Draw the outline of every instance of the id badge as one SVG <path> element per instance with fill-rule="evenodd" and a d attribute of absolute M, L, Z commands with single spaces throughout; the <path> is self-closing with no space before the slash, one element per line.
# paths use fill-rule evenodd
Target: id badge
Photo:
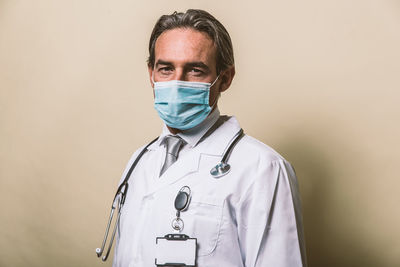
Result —
<path fill-rule="evenodd" d="M 162 237 L 156 237 L 156 255 L 155 262 L 156 266 L 190 266 L 194 267 L 196 262 L 197 240 L 196 238 L 191 238 L 184 234 L 169 234 Z"/>

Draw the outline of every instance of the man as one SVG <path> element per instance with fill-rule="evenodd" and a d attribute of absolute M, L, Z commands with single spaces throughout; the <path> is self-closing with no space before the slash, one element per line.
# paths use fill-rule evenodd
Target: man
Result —
<path fill-rule="evenodd" d="M 197 239 L 195 258 L 196 266 L 201 267 L 223 266 L 227 267 L 306 266 L 298 188 L 294 171 L 290 164 L 272 149 L 251 137 L 245 135 L 236 143 L 227 159 L 230 169 L 229 173 L 220 172 L 221 176 L 215 177 L 209 172 L 222 158 L 228 147 L 240 132 L 240 126 L 234 117 L 220 116 L 217 103 L 220 93 L 228 89 L 235 74 L 233 51 L 229 35 L 223 25 L 207 12 L 200 10 L 189 10 L 185 13 L 175 13 L 162 16 L 156 24 L 150 38 L 148 66 L 150 81 L 154 91 L 155 107 L 165 125 L 159 138 L 147 148 L 130 175 L 129 190 L 123 209 L 117 237 L 113 266 L 126 266 L 144 267 L 155 266 L 156 257 L 161 257 L 156 239 L 172 233 L 178 233 Z M 184 188 L 190 196 L 186 208 L 179 212 L 174 204 L 176 196 Z M 124 177 L 142 149 L 139 149 L 133 156 L 125 170 Z"/>

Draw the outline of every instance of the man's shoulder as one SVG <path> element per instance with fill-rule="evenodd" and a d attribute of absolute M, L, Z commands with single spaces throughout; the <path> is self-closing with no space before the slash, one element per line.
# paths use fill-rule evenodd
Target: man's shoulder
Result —
<path fill-rule="evenodd" d="M 130 161 L 129 159 L 128 165 L 132 163 L 133 163 L 134 159 L 135 161 L 136 159 L 142 151 L 145 152 L 144 150 L 146 149 L 146 151 L 151 150 L 158 146 L 159 145 L 158 142 L 159 137 L 156 138 L 156 139 L 148 141 L 148 142 L 142 145 L 138 148 L 135 150 L 133 154 L 131 154 Z"/>
<path fill-rule="evenodd" d="M 260 159 L 263 163 L 270 162 L 275 162 L 279 161 L 283 162 L 288 163 L 278 152 L 268 145 L 257 139 L 249 135 L 245 134 L 241 140 L 237 144 L 232 154 L 236 154 L 243 161 L 249 162 L 250 161 L 260 161 Z M 215 136 L 228 136 L 228 140 L 232 138 L 232 136 L 236 134 L 240 128 L 239 123 L 235 116 L 221 116 L 222 125 L 215 131 Z"/>
<path fill-rule="evenodd" d="M 271 147 L 270 146 L 255 138 L 246 134 L 243 138 L 238 144 L 241 153 L 246 156 L 246 160 L 261 160 L 265 162 L 283 161 L 287 162 L 284 157 Z"/>

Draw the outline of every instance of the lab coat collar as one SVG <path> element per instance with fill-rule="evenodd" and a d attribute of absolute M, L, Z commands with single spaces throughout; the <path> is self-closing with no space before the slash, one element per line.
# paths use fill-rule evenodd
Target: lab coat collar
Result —
<path fill-rule="evenodd" d="M 240 126 L 235 117 L 221 116 L 214 125 L 203 137 L 196 146 L 186 153 L 167 169 L 159 179 L 155 187 L 150 190 L 146 195 L 147 196 L 151 195 L 156 192 L 185 178 L 190 174 L 197 172 L 204 166 L 212 166 L 220 161 L 223 154 L 240 129 Z"/>

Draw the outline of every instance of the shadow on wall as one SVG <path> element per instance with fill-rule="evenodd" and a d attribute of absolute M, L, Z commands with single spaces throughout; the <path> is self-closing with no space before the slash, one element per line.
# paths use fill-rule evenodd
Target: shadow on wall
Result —
<path fill-rule="evenodd" d="M 375 249 L 372 254 L 370 248 L 374 241 L 369 239 L 367 232 L 364 236 L 354 232 L 349 234 L 349 230 L 352 226 L 350 222 L 352 218 L 351 212 L 346 212 L 347 208 L 339 206 L 344 202 L 338 201 L 342 197 L 331 189 L 335 181 L 335 169 L 334 158 L 329 158 L 329 152 L 318 148 L 316 144 L 305 139 L 285 138 L 291 142 L 279 144 L 276 148 L 284 157 L 292 163 L 295 168 L 299 180 L 303 211 L 303 217 L 306 245 L 308 265 L 311 267 L 348 267 L 364 266 L 362 267 L 375 266 L 385 266 L 385 262 Z"/>

